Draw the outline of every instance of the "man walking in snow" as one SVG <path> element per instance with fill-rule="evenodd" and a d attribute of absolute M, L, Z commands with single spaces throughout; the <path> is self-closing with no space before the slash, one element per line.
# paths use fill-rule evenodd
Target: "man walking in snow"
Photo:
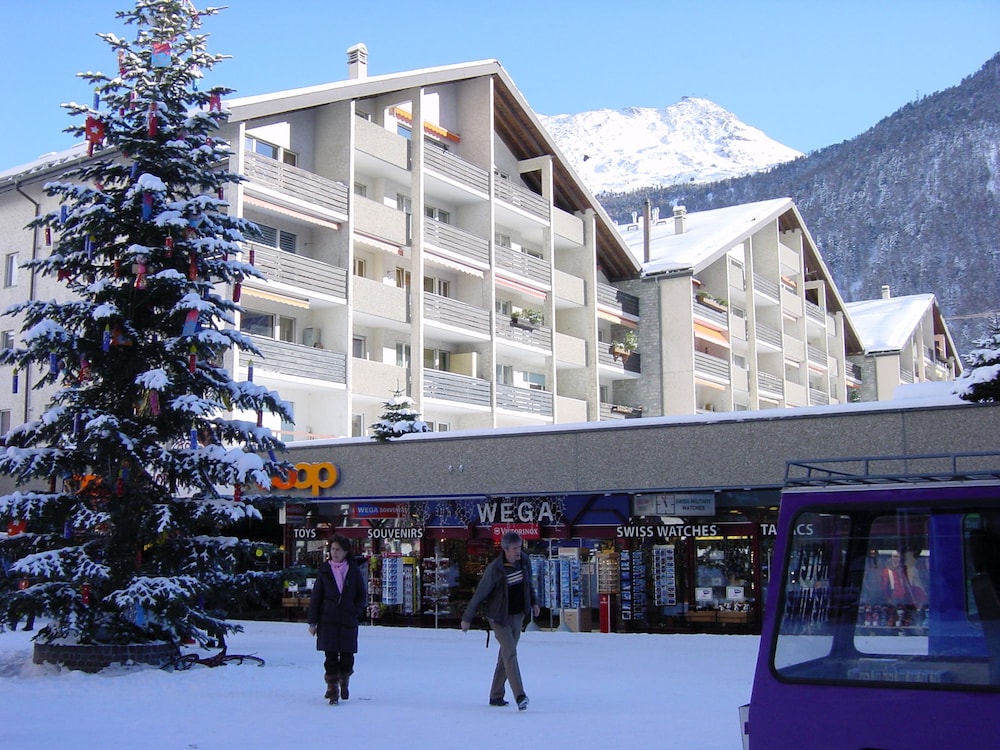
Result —
<path fill-rule="evenodd" d="M 462 618 L 461 627 L 464 632 L 468 632 L 472 619 L 480 605 L 500 647 L 498 658 L 490 690 L 489 701 L 490 706 L 507 706 L 508 702 L 505 698 L 505 682 L 509 682 L 519 710 L 527 709 L 528 701 L 523 686 L 517 656 L 517 646 L 527 612 L 537 617 L 540 610 L 537 597 L 532 585 L 530 567 L 522 555 L 522 539 L 516 532 L 506 532 L 501 539 L 501 554 L 486 567 L 481 580 Z"/>

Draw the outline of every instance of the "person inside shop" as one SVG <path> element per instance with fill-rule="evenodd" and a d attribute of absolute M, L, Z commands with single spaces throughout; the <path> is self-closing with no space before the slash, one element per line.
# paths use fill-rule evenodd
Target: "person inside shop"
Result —
<path fill-rule="evenodd" d="M 487 566 L 461 621 L 462 631 L 467 632 L 480 605 L 500 648 L 489 694 L 489 705 L 500 707 L 508 705 L 505 695 L 505 683 L 509 683 L 519 711 L 525 711 L 529 701 L 524 689 L 517 656 L 517 645 L 528 613 L 537 618 L 541 610 L 532 583 L 530 566 L 522 554 L 522 539 L 516 532 L 506 532 L 501 539 L 501 554 Z"/>
<path fill-rule="evenodd" d="M 358 645 L 359 622 L 365 610 L 366 590 L 360 570 L 350 557 L 350 541 L 342 535 L 334 535 L 327 546 L 326 561 L 318 569 L 316 581 L 313 586 L 307 617 L 309 633 L 316 637 L 316 649 L 325 653 L 324 672 L 327 688 L 325 697 L 332 705 L 349 698 L 349 680 L 353 673 Z"/>
<path fill-rule="evenodd" d="M 882 571 L 882 584 L 884 601 L 890 605 L 918 604 L 926 600 L 923 590 L 915 587 L 909 578 L 906 566 L 902 564 L 902 557 L 899 551 L 894 550 L 891 554 L 888 564 Z"/>

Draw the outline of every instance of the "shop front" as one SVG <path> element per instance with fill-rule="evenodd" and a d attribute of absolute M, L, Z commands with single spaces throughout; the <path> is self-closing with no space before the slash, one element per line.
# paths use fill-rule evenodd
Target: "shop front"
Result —
<path fill-rule="evenodd" d="M 576 631 L 659 632 L 757 632 L 774 530 L 766 508 L 753 504 L 754 498 L 732 498 L 719 493 L 637 495 L 604 493 L 587 495 L 459 498 L 343 502 L 319 498 L 314 502 L 288 503 L 284 515 L 286 547 L 293 569 L 302 571 L 297 581 L 287 581 L 286 601 L 305 611 L 309 585 L 322 558 L 324 543 L 335 533 L 349 537 L 367 582 L 368 600 L 367 619 L 373 624 L 439 627 L 456 627 L 487 564 L 500 553 L 499 540 L 505 531 L 516 531 L 522 537 L 543 611 L 534 626 Z M 740 511 L 733 503 L 753 506 Z"/>

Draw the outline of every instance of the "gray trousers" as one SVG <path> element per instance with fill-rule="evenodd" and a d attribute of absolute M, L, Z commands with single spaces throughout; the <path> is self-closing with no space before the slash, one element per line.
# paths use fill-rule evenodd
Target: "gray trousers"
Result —
<path fill-rule="evenodd" d="M 490 700 L 504 699 L 505 689 L 505 682 L 509 682 L 514 699 L 525 694 L 522 682 L 517 656 L 517 646 L 522 630 L 524 614 L 507 616 L 504 620 L 491 620 L 490 624 L 496 640 L 499 645 L 499 653 L 490 690 Z"/>

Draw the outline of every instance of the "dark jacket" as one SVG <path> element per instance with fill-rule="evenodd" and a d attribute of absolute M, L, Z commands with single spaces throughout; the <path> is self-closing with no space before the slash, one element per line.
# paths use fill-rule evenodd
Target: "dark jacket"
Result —
<path fill-rule="evenodd" d="M 471 623 L 479 606 L 483 605 L 484 616 L 489 620 L 503 620 L 508 615 L 508 589 L 504 567 L 505 556 L 502 551 L 500 556 L 487 565 L 479 584 L 463 615 L 463 620 Z M 524 570 L 524 601 L 523 612 L 525 616 L 529 616 L 532 608 L 538 601 L 532 584 L 531 567 L 525 555 L 516 564 Z"/>
<path fill-rule="evenodd" d="M 316 643 L 317 650 L 344 653 L 356 653 L 358 649 L 358 632 L 360 619 L 365 609 L 366 593 L 361 573 L 353 561 L 349 561 L 343 592 L 339 591 L 329 562 L 324 562 L 320 567 L 313 588 L 307 618 L 308 624 L 317 626 Z"/>

